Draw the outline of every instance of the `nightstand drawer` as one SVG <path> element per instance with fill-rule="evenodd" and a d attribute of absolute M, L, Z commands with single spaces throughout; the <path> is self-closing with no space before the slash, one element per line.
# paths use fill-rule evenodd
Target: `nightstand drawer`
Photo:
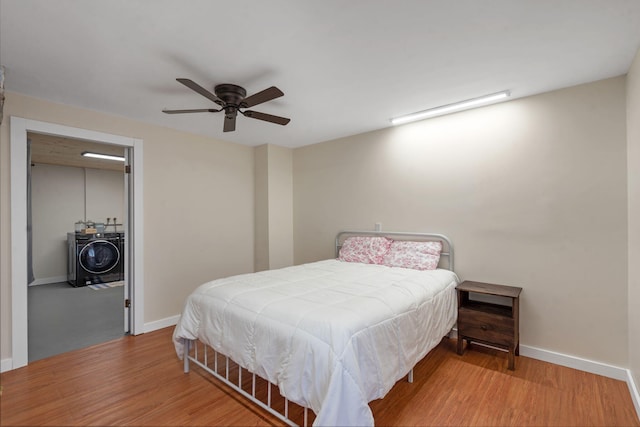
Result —
<path fill-rule="evenodd" d="M 509 317 L 488 313 L 482 312 L 461 307 L 458 316 L 458 334 L 465 337 L 474 338 L 480 341 L 484 341 L 507 347 L 514 346 L 514 334 L 515 328 L 514 319 Z"/>

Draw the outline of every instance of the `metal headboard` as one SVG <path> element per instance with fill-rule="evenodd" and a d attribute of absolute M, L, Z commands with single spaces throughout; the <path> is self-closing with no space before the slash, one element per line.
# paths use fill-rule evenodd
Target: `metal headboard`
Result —
<path fill-rule="evenodd" d="M 432 233 L 410 232 L 397 232 L 375 231 L 361 231 L 345 230 L 338 233 L 335 240 L 335 253 L 337 258 L 339 255 L 339 251 L 342 246 L 343 241 L 350 236 L 378 236 L 387 237 L 396 240 L 425 241 L 441 241 L 443 245 L 443 249 L 441 253 L 441 262 L 443 257 L 446 257 L 448 262 L 448 269 L 454 272 L 454 255 L 453 246 L 450 239 L 446 235 Z"/>

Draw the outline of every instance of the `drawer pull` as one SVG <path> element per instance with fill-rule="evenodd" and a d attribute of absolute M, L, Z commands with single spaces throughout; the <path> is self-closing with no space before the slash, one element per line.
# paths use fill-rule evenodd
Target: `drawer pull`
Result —
<path fill-rule="evenodd" d="M 481 325 L 481 329 L 484 331 L 488 330 L 487 329 L 487 326 L 485 325 Z"/>

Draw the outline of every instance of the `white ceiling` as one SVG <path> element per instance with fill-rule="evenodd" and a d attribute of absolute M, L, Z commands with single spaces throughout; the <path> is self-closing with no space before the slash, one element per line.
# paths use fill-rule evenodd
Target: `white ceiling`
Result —
<path fill-rule="evenodd" d="M 640 0 L 244 0 L 0 0 L 0 62 L 6 69 L 5 90 L 252 146 L 268 143 L 296 147 L 387 127 L 392 117 L 510 88 L 514 98 L 625 74 L 640 45 Z M 174 80 L 178 77 L 188 78 L 211 90 L 217 83 L 236 83 L 252 94 L 275 84 L 286 96 L 252 108 L 259 111 L 292 118 L 286 127 L 239 116 L 235 133 L 222 133 L 223 113 L 167 115 L 161 109 L 210 108 L 216 105 Z"/>

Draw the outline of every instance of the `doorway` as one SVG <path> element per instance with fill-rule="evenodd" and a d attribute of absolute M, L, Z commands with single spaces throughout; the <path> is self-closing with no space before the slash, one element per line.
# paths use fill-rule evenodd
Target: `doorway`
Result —
<path fill-rule="evenodd" d="M 129 332 L 129 325 L 124 322 L 124 301 L 129 297 L 123 276 L 125 261 L 122 245 L 126 240 L 123 225 L 126 202 L 125 195 L 126 177 L 124 163 L 124 147 L 28 132 L 28 153 L 30 161 L 28 183 L 28 244 L 31 249 L 28 253 L 29 280 L 28 295 L 28 363 L 44 358 L 118 338 Z M 105 159 L 86 157 L 82 153 L 103 154 L 115 157 Z"/>
<path fill-rule="evenodd" d="M 27 259 L 27 132 L 58 136 L 120 146 L 124 147 L 126 163 L 129 167 L 125 196 L 127 200 L 127 212 L 124 217 L 126 234 L 130 236 L 124 247 L 124 255 L 126 259 L 124 277 L 125 281 L 130 287 L 129 309 L 125 311 L 124 318 L 129 326 L 130 333 L 136 335 L 144 332 L 143 299 L 143 202 L 143 183 L 142 140 L 94 131 L 16 117 L 11 117 L 11 230 L 12 252 L 11 262 L 12 296 L 12 369 L 19 368 L 28 364 L 28 303 L 27 284 L 28 280 Z"/>

